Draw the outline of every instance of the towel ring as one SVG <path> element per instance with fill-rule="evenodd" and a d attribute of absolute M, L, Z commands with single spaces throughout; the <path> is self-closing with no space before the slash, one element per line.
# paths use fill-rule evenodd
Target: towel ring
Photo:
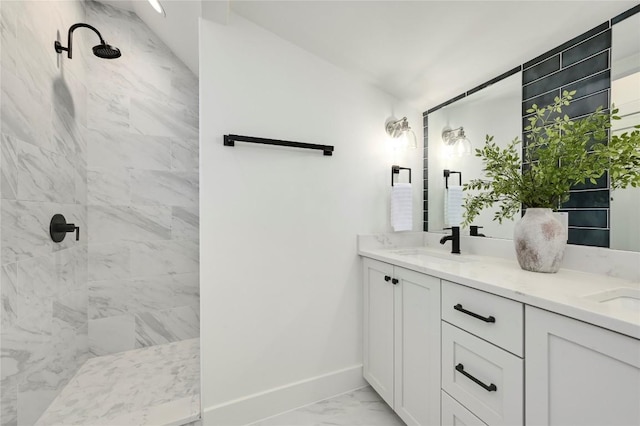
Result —
<path fill-rule="evenodd" d="M 411 168 L 409 168 L 401 167 L 397 165 L 393 165 L 391 168 L 391 185 L 393 188 L 394 184 L 394 174 L 399 174 L 401 169 L 402 170 L 408 170 L 409 172 L 409 183 L 413 182 L 412 181 L 411 172 L 412 172 Z"/>
<path fill-rule="evenodd" d="M 451 174 L 458 174 L 459 176 L 459 183 L 461 187 L 462 185 L 462 173 L 458 171 L 454 171 L 446 169 L 444 169 L 444 171 L 443 175 L 445 178 L 445 188 L 448 189 L 448 181 Z"/>

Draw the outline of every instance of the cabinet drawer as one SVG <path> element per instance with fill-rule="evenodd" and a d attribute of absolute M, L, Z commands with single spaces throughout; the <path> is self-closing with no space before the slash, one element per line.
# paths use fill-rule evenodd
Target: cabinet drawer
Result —
<path fill-rule="evenodd" d="M 443 390 L 441 399 L 442 403 L 441 413 L 442 415 L 442 426 L 486 426 L 486 424 L 479 419 L 472 413 L 446 393 Z"/>
<path fill-rule="evenodd" d="M 523 360 L 487 342 L 442 321 L 442 387 L 445 391 L 488 425 L 523 425 Z"/>
<path fill-rule="evenodd" d="M 442 318 L 448 322 L 453 324 L 514 354 L 523 357 L 523 304 L 512 300 L 450 282 L 442 281 Z"/>

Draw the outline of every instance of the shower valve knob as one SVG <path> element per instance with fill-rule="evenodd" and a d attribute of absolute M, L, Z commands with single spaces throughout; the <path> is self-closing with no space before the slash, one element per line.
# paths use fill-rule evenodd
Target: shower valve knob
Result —
<path fill-rule="evenodd" d="M 76 241 L 79 241 L 79 227 L 72 223 L 67 223 L 65 217 L 60 214 L 55 214 L 52 218 L 50 224 L 50 235 L 53 241 L 57 243 L 63 241 L 67 233 L 72 232 L 76 232 Z"/>

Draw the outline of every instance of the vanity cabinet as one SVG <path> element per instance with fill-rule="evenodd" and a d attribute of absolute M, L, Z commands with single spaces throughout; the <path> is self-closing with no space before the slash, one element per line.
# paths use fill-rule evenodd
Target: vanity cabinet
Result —
<path fill-rule="evenodd" d="M 371 385 L 408 425 L 528 425 L 599 425 L 640 425 L 640 340 L 594 325 L 507 298 L 365 257 L 364 262 L 364 377 Z"/>
<path fill-rule="evenodd" d="M 526 425 L 640 425 L 640 341 L 599 327 L 530 306 L 526 306 L 525 314 L 526 320 L 525 334 L 526 338 Z"/>
<path fill-rule="evenodd" d="M 365 257 L 364 262 L 364 284 L 363 369 L 364 377 L 407 425 L 440 425 L 440 279 L 371 259 Z"/>
<path fill-rule="evenodd" d="M 523 348 L 523 305 L 518 302 L 450 282 L 442 281 L 442 390 L 458 402 L 476 418 L 489 425 L 522 425 L 524 418 L 523 372 L 524 362 L 521 356 Z M 453 413 L 460 417 L 467 412 L 457 411 Z"/>

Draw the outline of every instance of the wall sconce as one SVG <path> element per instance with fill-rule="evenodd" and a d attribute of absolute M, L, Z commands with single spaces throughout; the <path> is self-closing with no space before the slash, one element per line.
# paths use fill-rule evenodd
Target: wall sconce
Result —
<path fill-rule="evenodd" d="M 472 155 L 472 149 L 470 140 L 465 135 L 463 127 L 460 127 L 456 129 L 444 129 L 442 135 L 443 141 L 447 147 L 450 147 L 450 152 L 454 155 L 459 157 Z"/>
<path fill-rule="evenodd" d="M 397 140 L 398 146 L 402 148 L 417 148 L 417 139 L 415 133 L 411 129 L 405 116 L 401 120 L 396 120 L 393 116 L 386 121 L 385 126 L 386 133 L 393 139 Z"/>

